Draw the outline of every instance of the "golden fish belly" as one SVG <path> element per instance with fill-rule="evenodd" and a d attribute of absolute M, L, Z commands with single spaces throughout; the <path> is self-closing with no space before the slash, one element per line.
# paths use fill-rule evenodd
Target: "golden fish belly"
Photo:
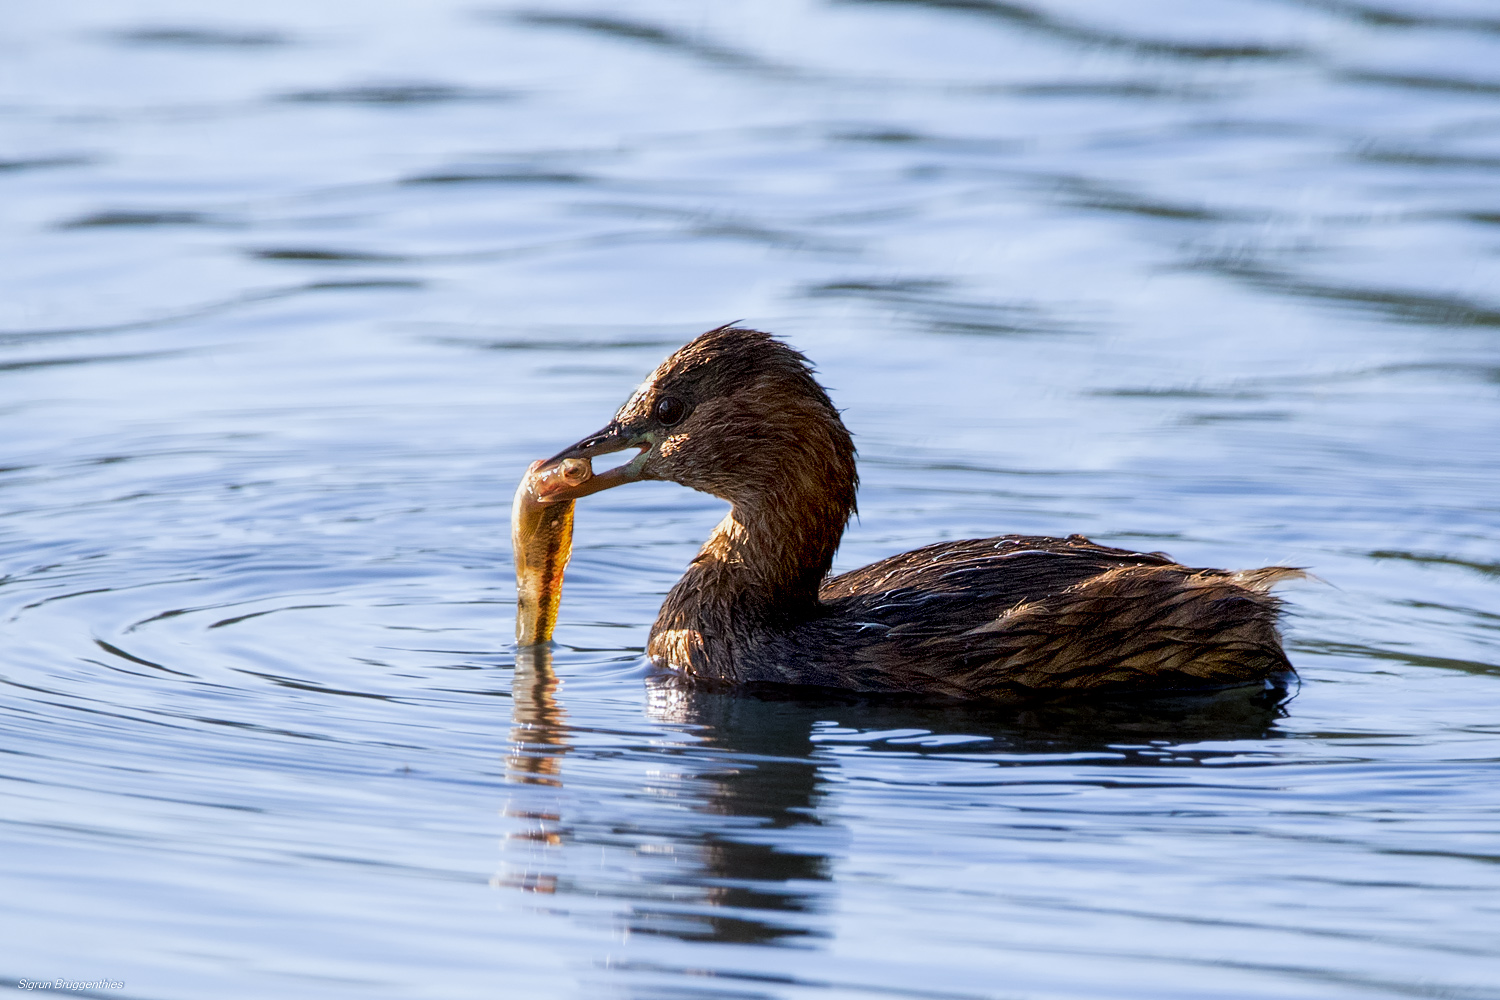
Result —
<path fill-rule="evenodd" d="M 550 642 L 556 623 L 565 569 L 571 553 L 574 506 L 572 501 L 544 503 L 537 499 L 537 490 L 555 477 L 571 483 L 585 481 L 592 473 L 587 460 L 570 459 L 543 472 L 537 472 L 541 462 L 533 463 L 519 484 L 513 501 L 511 526 L 517 585 L 516 639 L 521 646 Z"/>

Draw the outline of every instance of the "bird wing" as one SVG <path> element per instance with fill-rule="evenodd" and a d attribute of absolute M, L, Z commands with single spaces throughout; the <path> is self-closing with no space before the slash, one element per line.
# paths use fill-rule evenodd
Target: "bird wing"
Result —
<path fill-rule="evenodd" d="M 822 601 L 851 601 L 856 605 L 901 592 L 960 594 L 989 606 L 1009 607 L 1017 602 L 1050 594 L 1109 570 L 1125 566 L 1176 566 L 1171 558 L 1160 552 L 1146 553 L 1098 545 L 1077 534 L 1064 539 L 1038 536 L 1007 535 L 981 539 L 941 542 L 897 555 L 827 580 L 819 591 Z"/>
<path fill-rule="evenodd" d="M 854 649 L 852 672 L 873 690 L 947 691 L 955 695 L 1018 702 L 1039 693 L 1212 687 L 1246 682 L 1289 667 L 1274 626 L 1279 602 L 1265 592 L 1275 581 L 1301 572 L 1281 566 L 1241 573 L 1181 566 L 1162 553 L 1143 553 L 1097 545 L 1080 536 L 1061 539 L 1026 536 L 1005 536 L 928 545 L 826 581 L 820 596 L 847 634 L 839 639 Z"/>

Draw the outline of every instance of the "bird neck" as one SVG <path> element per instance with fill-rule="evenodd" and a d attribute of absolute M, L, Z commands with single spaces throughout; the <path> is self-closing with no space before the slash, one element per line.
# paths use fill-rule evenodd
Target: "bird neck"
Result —
<path fill-rule="evenodd" d="M 732 622 L 737 632 L 752 624 L 787 624 L 804 619 L 817 609 L 819 588 L 830 569 L 845 526 L 854 509 L 854 483 L 851 463 L 848 476 L 829 483 L 827 466 L 807 475 L 788 474 L 775 488 L 743 495 L 734 500 L 729 514 L 717 525 L 664 606 L 662 618 L 675 617 L 677 627 L 694 627 L 696 621 Z"/>
<path fill-rule="evenodd" d="M 781 397 L 770 411 L 726 429 L 725 440 L 749 425 L 756 432 L 748 445 L 716 459 L 684 482 L 729 501 L 732 510 L 713 531 L 686 572 L 664 601 L 647 646 L 652 659 L 690 675 L 721 680 L 744 679 L 745 652 L 775 634 L 784 633 L 820 614 L 819 586 L 829 571 L 848 518 L 854 513 L 857 476 L 852 439 L 826 399 L 806 402 Z"/>

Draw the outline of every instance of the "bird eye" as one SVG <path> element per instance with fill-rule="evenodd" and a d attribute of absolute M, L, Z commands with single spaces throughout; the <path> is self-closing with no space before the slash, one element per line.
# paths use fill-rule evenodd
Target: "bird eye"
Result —
<path fill-rule="evenodd" d="M 687 415 L 688 407 L 684 402 L 675 397 L 666 396 L 658 400 L 653 409 L 653 413 L 656 419 L 664 426 L 670 427 L 678 423 Z"/>

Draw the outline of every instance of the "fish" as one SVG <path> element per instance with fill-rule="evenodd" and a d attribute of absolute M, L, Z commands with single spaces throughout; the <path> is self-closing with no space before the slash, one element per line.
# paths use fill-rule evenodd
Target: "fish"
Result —
<path fill-rule="evenodd" d="M 575 502 L 570 500 L 545 503 L 538 499 L 539 494 L 563 484 L 578 486 L 594 475 L 588 459 L 567 459 L 542 471 L 543 460 L 532 463 L 518 485 L 513 502 L 511 524 L 517 588 L 516 637 L 519 646 L 531 646 L 550 642 L 557 620 L 565 569 L 571 555 Z"/>

